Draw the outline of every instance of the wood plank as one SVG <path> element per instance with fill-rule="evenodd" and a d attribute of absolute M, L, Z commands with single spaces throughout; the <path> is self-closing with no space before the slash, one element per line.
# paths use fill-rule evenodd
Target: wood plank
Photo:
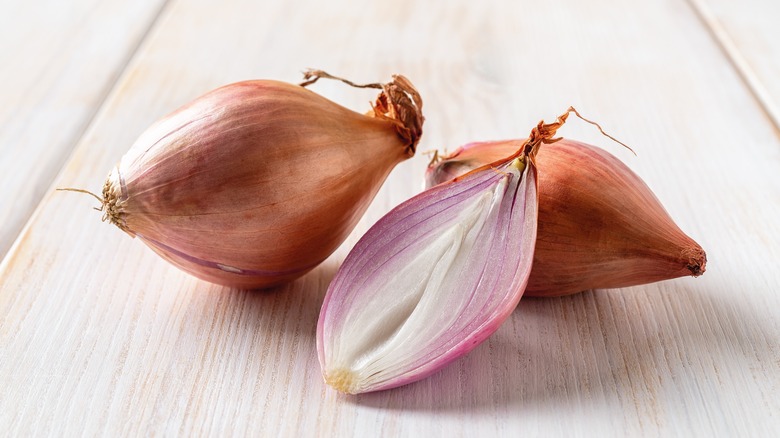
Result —
<path fill-rule="evenodd" d="M 0 259 L 4 256 L 57 174 L 160 9 L 165 0 L 146 0 L 129 3 L 121 1 L 78 0 L 65 2 L 48 0 L 36 2 L 12 0 L 3 4 L 3 12 L 0 16 L 0 95 L 4 104 L 0 108 L 0 221 Z"/>
<path fill-rule="evenodd" d="M 391 436 L 604 435 L 759 436 L 778 429 L 780 273 L 771 267 L 780 247 L 780 176 L 779 138 L 759 106 L 687 3 L 679 0 L 625 4 L 614 0 L 530 2 L 401 2 L 368 4 L 343 0 L 324 3 L 225 1 L 216 9 L 210 2 L 193 0 L 171 3 L 55 183 L 99 191 L 106 173 L 149 122 L 212 87 L 240 79 L 264 77 L 296 81 L 299 68 L 318 67 L 362 81 L 380 80 L 397 71 L 408 75 L 423 92 L 428 120 L 421 150 L 481 140 L 524 136 L 540 118 L 551 119 L 572 103 L 638 151 L 638 158 L 608 142 L 583 123 L 571 122 L 561 133 L 608 148 L 643 176 L 679 224 L 708 250 L 710 262 L 705 276 L 619 290 L 597 290 L 567 298 L 523 300 L 508 322 L 486 343 L 429 379 L 395 390 L 352 397 L 340 395 L 323 385 L 316 358 L 314 335 L 319 307 L 329 280 L 357 238 L 388 209 L 420 190 L 426 158 L 422 155 L 398 166 L 352 236 L 335 255 L 303 279 L 271 292 L 236 291 L 210 285 L 183 274 L 113 227 L 99 223 L 91 198 L 50 191 L 0 269 L 0 428 L 13 435 L 72 434 L 174 435 Z M 323 82 L 314 89 L 352 108 L 363 109 L 373 94 Z"/>
<path fill-rule="evenodd" d="M 780 29 L 777 22 L 780 17 L 780 2 L 769 0 L 752 0 L 745 2 L 737 2 L 725 0 L 690 0 L 691 3 L 750 88 L 761 103 L 770 119 L 780 130 L 780 84 L 777 79 L 780 75 Z"/>

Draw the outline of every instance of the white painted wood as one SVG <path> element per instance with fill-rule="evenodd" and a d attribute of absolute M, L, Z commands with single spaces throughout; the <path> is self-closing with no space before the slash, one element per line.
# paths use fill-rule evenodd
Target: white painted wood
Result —
<path fill-rule="evenodd" d="M 128 2 L 113 0 L 37 1 L 9 0 L 2 3 L 0 18 L 0 139 L 0 257 L 4 256 L 65 161 L 157 14 L 165 0 L 148 0 Z"/>
<path fill-rule="evenodd" d="M 769 0 L 734 1 L 730 0 L 689 0 L 742 77 L 752 90 L 757 99 L 761 102 L 768 116 L 780 130 L 780 127 L 780 62 L 780 28 L 777 23 L 780 18 L 780 2 Z"/>
<path fill-rule="evenodd" d="M 560 133 L 606 147 L 642 175 L 683 229 L 705 246 L 711 262 L 704 277 L 553 299 L 523 300 L 508 322 L 486 343 L 431 378 L 396 390 L 353 397 L 339 395 L 322 384 L 314 344 L 317 314 L 329 280 L 357 238 L 388 209 L 420 190 L 426 159 L 422 154 L 398 167 L 350 239 L 331 259 L 299 281 L 274 291 L 246 292 L 212 286 L 183 274 L 110 225 L 101 224 L 90 197 L 49 191 L 0 270 L 0 429 L 12 435 L 79 435 L 428 436 L 768 436 L 779 430 L 780 274 L 773 265 L 780 255 L 780 138 L 691 7 L 683 1 L 640 2 L 555 0 L 548 2 L 331 2 L 327 3 L 228 1 L 215 5 L 204 0 L 171 3 L 80 142 L 55 184 L 100 190 L 106 173 L 148 123 L 206 90 L 239 79 L 266 77 L 295 81 L 302 67 L 319 67 L 361 81 L 381 80 L 398 71 L 410 76 L 423 94 L 428 121 L 420 150 L 456 145 L 468 141 L 524 136 L 540 118 L 552 119 L 571 103 L 637 150 L 638 158 L 605 140 L 583 123 L 571 122 Z M 373 93 L 322 82 L 313 88 L 354 109 L 364 109 Z"/>

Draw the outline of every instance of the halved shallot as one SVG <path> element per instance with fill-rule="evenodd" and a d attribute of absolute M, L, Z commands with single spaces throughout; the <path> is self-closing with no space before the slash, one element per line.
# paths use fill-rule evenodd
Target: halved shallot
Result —
<path fill-rule="evenodd" d="M 473 349 L 493 333 L 512 312 L 521 298 L 530 274 L 537 231 L 537 181 L 535 156 L 541 144 L 555 141 L 554 134 L 574 108 L 570 109 L 552 124 L 539 123 L 530 136 L 509 155 L 428 190 L 401 204 L 381 219 L 364 235 L 344 261 L 327 291 L 317 328 L 318 355 L 325 381 L 339 391 L 353 394 L 397 387 L 426 377 Z"/>

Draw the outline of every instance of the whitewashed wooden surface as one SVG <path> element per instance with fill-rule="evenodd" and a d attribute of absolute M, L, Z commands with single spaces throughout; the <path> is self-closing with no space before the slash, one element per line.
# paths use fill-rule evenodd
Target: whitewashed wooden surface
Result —
<path fill-rule="evenodd" d="M 740 74 L 775 125 L 780 127 L 780 50 L 780 34 L 778 30 L 778 22 L 780 18 L 780 2 L 765 0 L 690 0 L 709 30 Z"/>
<path fill-rule="evenodd" d="M 1 0 L 0 5 L 0 152 L 0 254 L 4 256 L 66 160 L 138 46 L 158 14 L 163 0 L 142 0 L 128 3 L 120 0 L 47 0 L 30 2 L 25 0 Z"/>
<path fill-rule="evenodd" d="M 125 39 L 72 36 L 79 24 L 65 17 L 37 25 L 52 38 L 111 52 L 122 72 L 108 92 L 98 86 L 71 124 L 56 157 L 30 157 L 23 148 L 45 151 L 63 122 L 56 115 L 30 110 L 25 116 L 42 136 L 23 143 L 2 136 L 2 169 L 27 167 L 41 173 L 29 176 L 3 171 L 2 211 L 16 210 L 16 198 L 27 177 L 43 188 L 40 204 L 0 266 L 0 429 L 10 436 L 53 435 L 454 436 L 629 436 L 770 436 L 780 431 L 780 271 L 780 135 L 756 94 L 696 8 L 699 3 L 724 12 L 722 0 L 622 2 L 616 0 L 521 2 L 283 2 L 170 0 L 156 16 L 153 4 Z M 408 75 L 424 94 L 427 125 L 420 149 L 451 148 L 468 141 L 524 136 L 540 118 L 550 119 L 572 104 L 638 150 L 637 158 L 605 141 L 586 125 L 570 122 L 563 135 L 601 145 L 622 158 L 647 181 L 679 224 L 709 252 L 708 272 L 704 276 L 618 290 L 597 290 L 566 298 L 523 300 L 508 322 L 486 343 L 431 378 L 396 390 L 353 397 L 336 394 L 321 383 L 314 342 L 316 319 L 327 284 L 351 246 L 386 211 L 420 190 L 426 159 L 422 154 L 398 166 L 355 232 L 335 255 L 303 279 L 274 291 L 237 291 L 210 285 L 181 273 L 115 228 L 101 222 L 90 197 L 51 191 L 56 185 L 100 189 L 108 170 L 150 122 L 211 88 L 244 78 L 274 78 L 295 82 L 304 67 L 317 67 L 361 81 L 379 81 L 398 71 Z M 736 49 L 756 70 L 775 68 L 778 58 L 763 59 L 748 34 L 751 20 L 767 22 L 761 11 L 770 1 L 751 0 L 759 8 L 729 9 L 730 30 Z M 363 110 L 374 94 L 320 82 L 313 89 L 351 108 Z M 61 63 L 30 62 L 30 74 L 70 73 L 80 58 L 54 51 L 44 55 Z M 25 31 L 25 13 L 13 8 L 2 31 L 4 48 Z M 3 87 L 4 113 L 23 107 L 27 94 Z M 777 30 L 762 27 L 771 54 L 780 52 Z M 67 96 L 79 95 L 85 84 L 74 81 L 58 85 Z M 24 74 L 3 61 L 1 83 Z M 770 89 L 771 76 L 757 75 L 756 83 Z M 37 160 L 55 160 L 43 171 L 33 166 Z M 111 85 L 111 68 L 103 70 L 103 84 Z M 17 129 L 4 117 L 0 130 Z"/>

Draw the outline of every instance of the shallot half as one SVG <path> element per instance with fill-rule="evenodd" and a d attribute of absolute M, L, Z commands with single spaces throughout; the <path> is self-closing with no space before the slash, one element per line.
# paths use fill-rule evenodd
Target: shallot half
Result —
<path fill-rule="evenodd" d="M 535 157 L 540 145 L 554 141 L 555 133 L 574 109 L 570 109 L 551 124 L 539 123 L 528 139 L 517 146 L 513 153 L 425 191 L 401 204 L 378 221 L 361 239 L 347 257 L 329 286 L 320 314 L 317 330 L 318 355 L 325 381 L 339 391 L 353 394 L 392 388 L 422 379 L 473 349 L 495 332 L 516 307 L 525 289 L 531 270 L 537 231 L 537 182 Z"/>
<path fill-rule="evenodd" d="M 706 269 L 706 255 L 703 249 L 679 228 L 644 181 L 616 157 L 602 149 L 565 139 L 542 148 L 537 155 L 539 179 L 539 225 L 532 269 L 525 296 L 554 296 L 571 294 L 590 289 L 627 287 L 685 276 L 700 276 Z M 467 144 L 449 155 L 435 158 L 426 171 L 427 186 L 434 186 L 492 162 L 515 151 L 524 140 L 511 140 Z"/>
<path fill-rule="evenodd" d="M 252 80 L 224 86 L 202 96 L 159 121 L 142 134 L 109 175 L 100 198 L 106 219 L 132 236 L 139 238 L 159 255 L 185 271 L 207 281 L 242 288 L 265 288 L 298 278 L 325 260 L 348 236 L 395 165 L 413 155 L 423 130 L 422 101 L 414 86 L 404 77 L 396 74 L 389 83 L 360 85 L 341 79 L 352 86 L 382 90 L 369 112 L 365 115 L 349 110 L 303 87 L 322 77 L 338 79 L 320 71 L 309 71 L 302 86 L 270 80 Z"/>

